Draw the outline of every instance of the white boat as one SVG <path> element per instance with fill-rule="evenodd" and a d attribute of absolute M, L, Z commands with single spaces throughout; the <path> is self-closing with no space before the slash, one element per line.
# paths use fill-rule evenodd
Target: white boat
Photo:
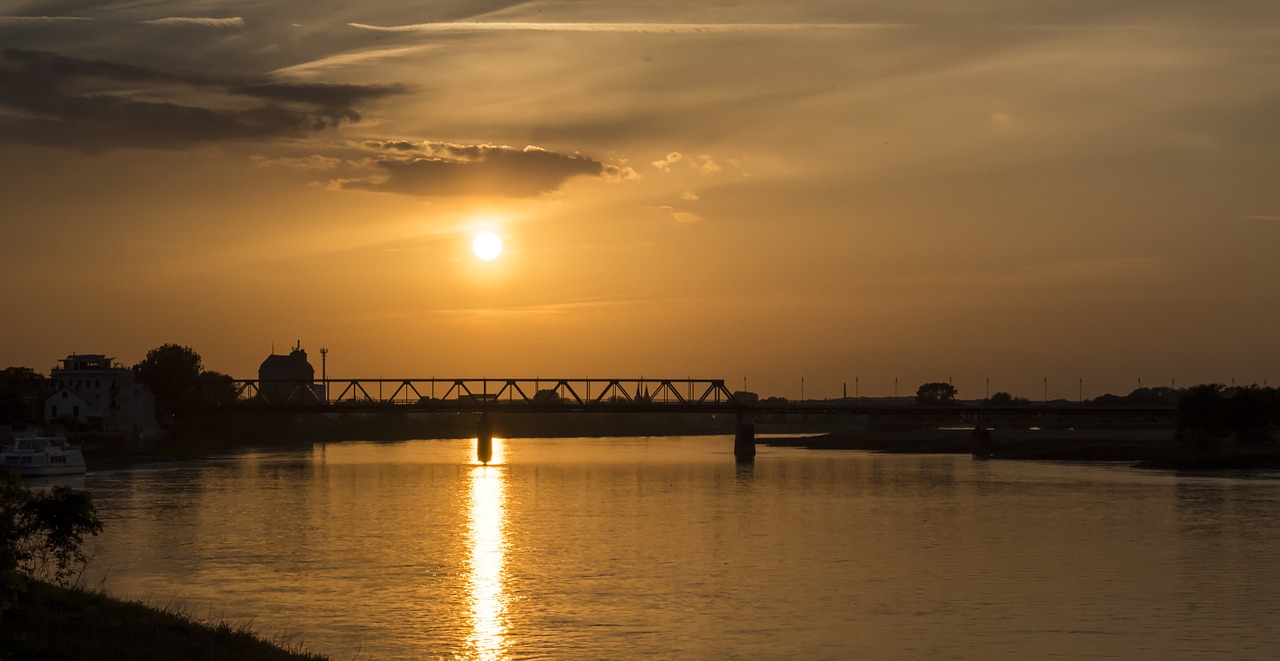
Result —
<path fill-rule="evenodd" d="M 68 446 L 64 438 L 43 436 L 16 437 L 10 446 L 0 452 L 0 470 L 10 470 L 24 476 L 46 476 L 82 474 L 86 472 L 86 464 L 80 448 Z"/>

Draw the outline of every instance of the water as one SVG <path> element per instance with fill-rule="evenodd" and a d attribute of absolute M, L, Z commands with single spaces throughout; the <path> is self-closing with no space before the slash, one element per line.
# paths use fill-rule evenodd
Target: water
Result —
<path fill-rule="evenodd" d="M 762 447 L 754 466 L 735 466 L 729 438 L 527 439 L 495 441 L 495 466 L 474 465 L 474 440 L 328 444 L 300 450 L 249 451 L 209 460 L 91 473 L 85 479 L 106 525 L 84 583 L 162 606 L 178 604 L 197 617 L 226 618 L 339 659 L 854 658 L 1272 658 L 1280 649 L 1280 519 L 1280 476 L 1182 476 L 1110 466 L 972 460 L 965 456 L 899 456 Z"/>

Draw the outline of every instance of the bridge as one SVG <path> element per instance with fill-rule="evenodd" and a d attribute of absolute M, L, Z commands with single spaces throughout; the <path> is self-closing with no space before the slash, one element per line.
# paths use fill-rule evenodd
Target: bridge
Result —
<path fill-rule="evenodd" d="M 424 409 L 481 412 L 496 405 L 517 406 L 527 409 L 568 410 L 578 411 L 632 405 L 648 411 L 656 406 L 668 410 L 694 411 L 729 410 L 740 403 L 720 379 L 670 379 L 514 378 L 431 378 L 408 379 L 354 379 L 326 380 L 311 384 L 251 379 L 233 381 L 238 400 L 273 405 L 320 405 L 352 410 L 364 408 L 381 409 L 387 405 Z"/>
<path fill-rule="evenodd" d="M 777 398 L 759 400 L 750 393 L 729 391 L 723 379 L 666 378 L 428 378 L 325 379 L 312 383 L 250 379 L 233 380 L 236 401 L 230 408 L 208 396 L 208 405 L 191 407 L 198 411 L 221 410 L 267 413 L 381 412 L 472 413 L 480 415 L 477 430 L 483 460 L 492 429 L 488 414 L 497 412 L 732 413 L 735 417 L 735 456 L 746 461 L 755 455 L 754 435 L 756 421 L 783 422 L 800 420 L 859 421 L 873 428 L 898 429 L 952 427 L 1071 429 L 1088 428 L 1144 428 L 1174 425 L 1174 410 L 1167 408 L 1109 407 L 1082 404 L 1046 403 L 994 406 L 981 402 L 918 404 L 912 398 L 884 399 L 849 398 L 792 402 Z"/>

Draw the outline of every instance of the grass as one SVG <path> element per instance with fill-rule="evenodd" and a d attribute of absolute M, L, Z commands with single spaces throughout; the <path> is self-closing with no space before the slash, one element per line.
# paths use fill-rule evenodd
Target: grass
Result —
<path fill-rule="evenodd" d="M 300 646 L 284 641 L 269 641 L 252 632 L 247 624 L 206 623 L 174 608 L 157 608 L 143 603 L 116 599 L 102 592 L 64 588 L 32 580 L 16 605 L 0 616 L 0 661 L 54 660 L 160 660 L 179 659 L 199 661 L 245 660 L 320 661 L 328 657 L 306 652 Z"/>

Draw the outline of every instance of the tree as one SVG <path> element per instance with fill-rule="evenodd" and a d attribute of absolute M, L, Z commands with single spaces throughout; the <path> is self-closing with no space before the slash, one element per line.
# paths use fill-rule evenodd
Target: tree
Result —
<path fill-rule="evenodd" d="M 82 549 L 84 534 L 96 535 L 103 529 L 89 493 L 58 486 L 46 492 L 33 492 L 23 486 L 16 474 L 0 472 L 0 614 L 11 604 L 24 583 L 24 577 L 52 581 L 66 586 L 72 577 L 78 575 L 89 559 Z"/>
<path fill-rule="evenodd" d="M 1005 391 L 999 391 L 991 395 L 987 401 L 987 405 L 1000 407 L 1015 406 L 1025 406 L 1031 404 L 1028 399 L 1021 397 L 1016 397 Z"/>
<path fill-rule="evenodd" d="M 183 403 L 197 390 L 198 380 L 203 369 L 202 360 L 199 354 L 189 347 L 175 344 L 165 344 L 149 351 L 144 359 L 133 367 L 137 381 L 147 386 L 155 396 L 158 405 L 170 412 L 174 407 Z"/>
<path fill-rule="evenodd" d="M 233 378 L 229 375 L 214 371 L 205 371 L 200 374 L 197 380 L 198 388 L 197 397 L 204 401 L 216 403 L 220 405 L 230 405 L 236 403 L 238 396 Z"/>
<path fill-rule="evenodd" d="M 948 404 L 956 400 L 957 390 L 951 383 L 934 382 L 922 384 L 916 392 L 915 400 L 917 404 L 928 405 Z"/>
<path fill-rule="evenodd" d="M 1225 386 L 1218 384 L 1201 384 L 1188 389 L 1179 399 L 1176 410 L 1176 437 L 1181 440 L 1202 444 L 1216 444 L 1228 434 L 1226 403 L 1224 396 Z"/>
<path fill-rule="evenodd" d="M 48 381 L 43 375 L 25 367 L 8 367 L 0 371 L 0 423 L 29 423 L 38 421 L 41 417 L 38 408 L 48 394 Z"/>
<path fill-rule="evenodd" d="M 1254 385 L 1236 389 L 1226 401 L 1225 410 L 1228 425 L 1236 442 L 1244 444 L 1257 444 L 1271 441 L 1277 422 L 1277 410 L 1280 405 L 1275 388 L 1263 388 Z"/>

